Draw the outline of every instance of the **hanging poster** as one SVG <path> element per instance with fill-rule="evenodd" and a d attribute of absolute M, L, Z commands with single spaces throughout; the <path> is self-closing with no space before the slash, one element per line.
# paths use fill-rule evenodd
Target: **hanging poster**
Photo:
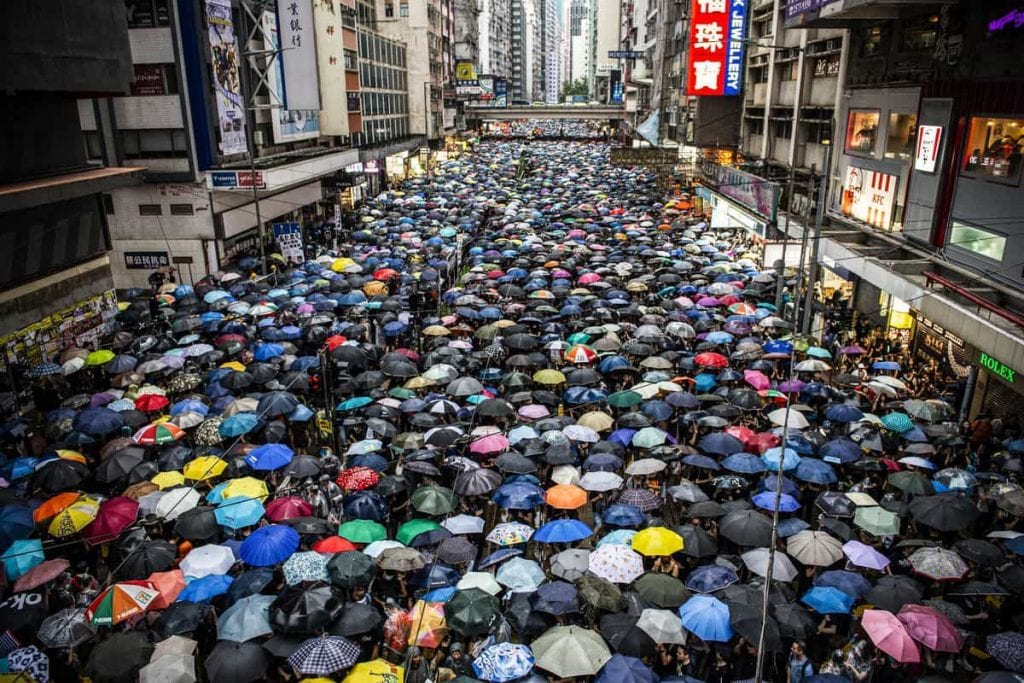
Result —
<path fill-rule="evenodd" d="M 319 128 L 319 110 L 290 110 L 285 107 L 284 89 L 285 79 L 284 80 L 282 52 L 274 58 L 271 68 L 267 72 L 267 82 L 271 95 L 271 117 L 274 142 L 281 143 L 318 137 L 320 133 Z M 276 51 L 280 49 L 277 18 L 274 12 L 265 11 L 262 18 L 264 36 L 268 42 L 267 49 Z"/>
<path fill-rule="evenodd" d="M 241 91 L 239 68 L 239 52 L 235 38 L 230 0 L 206 0 L 206 17 L 212 58 L 221 155 L 245 154 L 247 150 L 245 127 L 245 109 Z"/>
<path fill-rule="evenodd" d="M 273 231 L 274 237 L 278 244 L 282 254 L 289 262 L 296 263 L 302 263 L 304 259 L 304 254 L 302 232 L 299 222 L 286 222 L 284 223 L 273 223 Z"/>
<path fill-rule="evenodd" d="M 315 33 L 311 0 L 277 0 L 277 10 L 282 50 L 278 58 L 283 62 L 284 103 L 290 110 L 320 110 L 320 102 Z"/>

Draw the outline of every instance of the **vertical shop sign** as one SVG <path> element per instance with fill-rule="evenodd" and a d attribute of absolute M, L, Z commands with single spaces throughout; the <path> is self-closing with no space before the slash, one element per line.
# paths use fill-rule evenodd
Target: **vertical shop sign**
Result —
<path fill-rule="evenodd" d="M 221 155 L 245 154 L 247 150 L 245 127 L 246 123 L 239 74 L 239 52 L 235 38 L 230 0 L 206 0 L 206 17 L 208 28 L 208 37 L 212 57 Z"/>
<path fill-rule="evenodd" d="M 304 259 L 304 253 L 301 227 L 298 222 L 287 222 L 285 223 L 273 223 L 273 231 L 274 237 L 278 244 L 282 254 L 289 262 L 296 263 L 302 263 Z"/>
<path fill-rule="evenodd" d="M 285 107 L 285 83 L 281 53 L 274 60 L 267 72 L 267 85 L 272 94 L 271 99 L 272 106 L 271 117 L 274 141 L 280 143 L 319 137 L 319 109 L 295 110 Z M 265 11 L 262 18 L 264 36 L 269 44 L 267 49 L 276 51 L 280 49 L 277 15 L 270 11 Z"/>
<path fill-rule="evenodd" d="M 294 111 L 320 110 L 320 104 L 315 35 L 312 4 L 312 0 L 278 0 L 277 7 L 280 39 L 282 50 L 278 58 L 282 61 L 284 103 L 287 109 Z"/>
<path fill-rule="evenodd" d="M 744 48 L 747 0 L 692 0 L 690 36 L 688 60 L 687 94 L 697 96 L 732 96 L 741 94 L 744 63 Z"/>

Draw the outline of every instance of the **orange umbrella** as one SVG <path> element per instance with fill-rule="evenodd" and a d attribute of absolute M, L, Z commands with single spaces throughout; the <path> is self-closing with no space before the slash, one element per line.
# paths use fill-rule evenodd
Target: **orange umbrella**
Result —
<path fill-rule="evenodd" d="M 577 486 L 569 484 L 557 484 L 546 491 L 545 498 L 546 502 L 552 507 L 560 509 L 572 510 L 580 507 L 587 503 L 587 494 L 585 490 Z"/>
<path fill-rule="evenodd" d="M 447 628 L 443 608 L 440 603 L 426 603 L 420 599 L 409 613 L 410 619 L 410 629 L 407 641 L 408 645 L 415 645 L 419 647 L 438 648 L 447 634 Z"/>
<path fill-rule="evenodd" d="M 77 500 L 81 495 L 74 492 L 65 492 L 54 496 L 44 502 L 35 510 L 33 515 L 36 522 L 41 522 L 57 515 Z"/>
<path fill-rule="evenodd" d="M 150 606 L 153 609 L 165 609 L 173 602 L 186 586 L 183 573 L 178 569 L 162 572 L 157 572 L 150 575 L 147 580 L 156 588 L 159 593 Z"/>

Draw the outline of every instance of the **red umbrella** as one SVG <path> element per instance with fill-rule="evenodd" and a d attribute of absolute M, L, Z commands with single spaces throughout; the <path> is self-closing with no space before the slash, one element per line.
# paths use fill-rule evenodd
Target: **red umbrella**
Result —
<path fill-rule="evenodd" d="M 166 609 L 177 597 L 185 588 L 186 584 L 183 572 L 179 569 L 174 569 L 164 572 L 159 572 L 151 574 L 147 579 L 155 587 L 159 594 L 150 607 L 154 609 Z"/>
<path fill-rule="evenodd" d="M 124 529 L 136 521 L 139 509 L 138 501 L 125 496 L 119 496 L 100 503 L 98 516 L 80 532 L 89 545 L 96 545 L 116 539 Z"/>
<path fill-rule="evenodd" d="M 870 609 L 863 612 L 861 624 L 865 632 L 874 645 L 880 650 L 902 663 L 917 663 L 921 661 L 919 649 L 907 630 L 902 621 L 890 612 L 884 610 Z"/>
<path fill-rule="evenodd" d="M 746 446 L 751 449 L 754 453 L 760 454 L 769 449 L 778 446 L 781 442 L 779 436 L 769 433 L 756 433 L 749 441 L 745 442 Z"/>
<path fill-rule="evenodd" d="M 755 437 L 756 433 L 748 427 L 741 425 L 732 425 L 725 429 L 725 432 L 737 438 L 746 445 L 749 441 Z"/>
<path fill-rule="evenodd" d="M 312 516 L 313 512 L 313 507 L 306 501 L 298 497 L 292 496 L 288 496 L 273 500 L 265 506 L 265 515 L 270 521 L 279 522 L 298 517 Z"/>
<path fill-rule="evenodd" d="M 323 554 L 331 554 L 351 551 L 357 549 L 355 545 L 346 539 L 339 536 L 332 536 L 317 541 L 312 545 L 312 549 L 317 552 Z"/>
<path fill-rule="evenodd" d="M 907 631 L 912 638 L 934 651 L 955 653 L 960 652 L 964 644 L 963 637 L 949 617 L 928 606 L 913 604 L 903 605 L 897 616 L 904 625 Z"/>
<path fill-rule="evenodd" d="M 167 406 L 170 402 L 165 396 L 157 394 L 144 394 L 136 399 L 135 404 L 136 409 L 145 412 L 155 412 L 160 410 Z"/>
<path fill-rule="evenodd" d="M 728 367 L 730 361 L 724 355 L 712 352 L 703 352 L 694 357 L 695 364 L 702 367 L 719 369 Z"/>
<path fill-rule="evenodd" d="M 45 561 L 31 569 L 20 577 L 14 585 L 14 592 L 20 592 L 29 591 L 57 578 L 69 568 L 70 564 L 68 560 L 64 559 L 53 559 Z"/>
<path fill-rule="evenodd" d="M 379 473 L 371 468 L 359 466 L 346 469 L 341 472 L 336 480 L 338 485 L 343 489 L 350 490 L 362 490 L 370 488 L 376 485 L 379 480 Z"/>
<path fill-rule="evenodd" d="M 395 270 L 390 268 L 383 268 L 375 271 L 373 274 L 374 280 L 384 281 L 399 277 L 399 273 Z"/>
<path fill-rule="evenodd" d="M 347 338 L 343 336 L 339 335 L 332 335 L 325 340 L 325 345 L 328 350 L 332 351 L 346 342 Z"/>
<path fill-rule="evenodd" d="M 419 353 L 411 349 L 405 348 L 401 348 L 395 349 L 394 353 L 398 353 L 415 362 L 419 361 L 420 357 Z"/>

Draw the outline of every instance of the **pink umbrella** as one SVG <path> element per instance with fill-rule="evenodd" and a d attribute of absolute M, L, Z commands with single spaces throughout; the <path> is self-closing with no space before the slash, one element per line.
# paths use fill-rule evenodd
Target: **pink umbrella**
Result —
<path fill-rule="evenodd" d="M 139 508 L 139 503 L 131 498 L 123 496 L 117 496 L 101 503 L 97 517 L 80 532 L 88 544 L 96 545 L 116 539 L 125 528 L 137 520 Z"/>
<path fill-rule="evenodd" d="M 530 404 L 520 408 L 517 412 L 519 416 L 525 419 L 541 419 L 550 416 L 550 411 L 546 406 L 539 404 Z"/>
<path fill-rule="evenodd" d="M 771 384 L 769 378 L 760 371 L 752 370 L 744 370 L 744 380 L 755 389 L 760 390 L 766 390 L 770 388 Z"/>
<path fill-rule="evenodd" d="M 888 611 L 870 609 L 863 612 L 861 624 L 866 634 L 877 648 L 902 663 L 920 663 L 920 651 L 903 624 L 895 615 Z"/>
<path fill-rule="evenodd" d="M 593 283 L 601 280 L 601 276 L 596 273 L 586 273 L 581 275 L 578 281 L 579 283 L 584 285 Z"/>
<path fill-rule="evenodd" d="M 705 307 L 715 307 L 720 305 L 719 299 L 712 297 L 703 297 L 696 302 L 698 306 Z"/>
<path fill-rule="evenodd" d="M 950 619 L 944 614 L 928 606 L 913 604 L 903 605 L 897 616 L 912 638 L 934 651 L 957 653 L 962 649 L 964 642 L 962 635 Z"/>
<path fill-rule="evenodd" d="M 270 521 L 279 522 L 298 517 L 313 516 L 313 507 L 306 501 L 300 498 L 293 496 L 285 496 L 274 500 L 267 504 L 265 508 L 265 515 Z"/>
<path fill-rule="evenodd" d="M 778 390 L 785 393 L 797 393 L 803 390 L 806 385 L 803 381 L 797 380 L 787 380 L 780 383 L 778 387 Z"/>
<path fill-rule="evenodd" d="M 682 308 L 690 308 L 694 306 L 694 302 L 690 299 L 684 296 L 680 296 L 672 300 Z"/>
<path fill-rule="evenodd" d="M 504 435 L 500 434 L 492 434 L 475 439 L 470 445 L 469 450 L 474 453 L 481 454 L 490 454 L 503 452 L 509 449 L 510 443 Z"/>

